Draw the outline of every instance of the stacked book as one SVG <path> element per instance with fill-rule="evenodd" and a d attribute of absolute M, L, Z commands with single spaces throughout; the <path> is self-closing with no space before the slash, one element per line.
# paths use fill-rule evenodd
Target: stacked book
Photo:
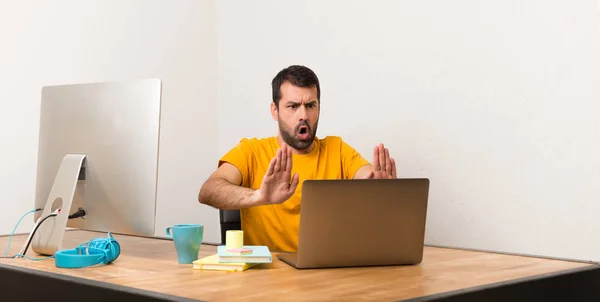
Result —
<path fill-rule="evenodd" d="M 217 253 L 197 260 L 193 262 L 193 268 L 201 270 L 214 270 L 237 271 L 244 271 L 259 264 L 268 263 L 272 263 L 272 256 L 267 246 L 251 246 L 247 245 L 234 249 L 228 249 L 223 245 L 218 246 Z"/>

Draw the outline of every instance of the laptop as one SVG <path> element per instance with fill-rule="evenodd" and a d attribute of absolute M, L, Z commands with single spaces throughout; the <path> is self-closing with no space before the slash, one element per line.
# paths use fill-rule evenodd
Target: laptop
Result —
<path fill-rule="evenodd" d="M 421 263 L 423 254 L 429 186 L 429 179 L 368 179 L 336 180 L 307 180 L 303 182 L 298 245 L 297 253 L 281 253 L 276 255 L 278 259 L 298 269 L 398 265 L 412 265 Z"/>

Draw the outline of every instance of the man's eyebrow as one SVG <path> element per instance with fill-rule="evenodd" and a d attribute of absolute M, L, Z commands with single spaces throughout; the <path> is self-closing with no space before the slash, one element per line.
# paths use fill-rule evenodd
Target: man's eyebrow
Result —
<path fill-rule="evenodd" d="M 300 105 L 302 102 L 295 101 L 289 100 L 285 102 L 286 107 L 287 106 L 292 105 Z M 308 105 L 312 105 L 318 103 L 318 101 L 316 100 L 306 101 L 307 106 Z"/>

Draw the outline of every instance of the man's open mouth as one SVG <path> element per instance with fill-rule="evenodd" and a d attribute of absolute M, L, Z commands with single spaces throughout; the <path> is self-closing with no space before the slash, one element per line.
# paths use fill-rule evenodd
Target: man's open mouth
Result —
<path fill-rule="evenodd" d="M 301 126 L 298 130 L 298 135 L 299 139 L 303 140 L 307 140 L 309 137 L 309 128 L 306 126 Z"/>

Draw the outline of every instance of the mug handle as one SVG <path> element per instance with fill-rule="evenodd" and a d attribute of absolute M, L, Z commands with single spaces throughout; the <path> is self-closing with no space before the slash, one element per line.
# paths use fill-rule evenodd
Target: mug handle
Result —
<path fill-rule="evenodd" d="M 166 228 L 166 236 L 171 239 L 173 238 L 171 232 L 172 227 L 170 226 Z"/>

